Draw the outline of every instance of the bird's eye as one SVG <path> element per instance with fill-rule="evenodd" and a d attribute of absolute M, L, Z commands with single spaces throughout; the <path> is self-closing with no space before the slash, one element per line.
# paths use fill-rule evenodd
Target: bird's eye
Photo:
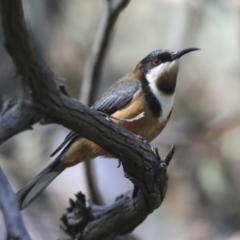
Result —
<path fill-rule="evenodd" d="M 154 59 L 153 62 L 154 65 L 159 65 L 160 63 L 161 62 L 157 59 Z"/>

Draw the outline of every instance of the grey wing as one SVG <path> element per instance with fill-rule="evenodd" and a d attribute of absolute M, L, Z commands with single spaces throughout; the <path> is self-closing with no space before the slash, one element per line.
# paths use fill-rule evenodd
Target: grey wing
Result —
<path fill-rule="evenodd" d="M 104 93 L 100 99 L 95 102 L 91 108 L 109 115 L 113 114 L 116 111 L 124 107 L 131 101 L 134 94 L 134 93 L 138 91 L 140 87 L 140 81 L 136 80 L 121 81 L 121 80 L 112 85 L 108 90 L 108 91 Z M 71 144 L 73 142 L 78 138 L 82 136 L 72 131 L 70 131 L 68 135 L 66 137 L 63 142 L 51 155 L 51 157 L 53 156 L 62 149 L 64 150 L 68 148 Z M 63 147 L 67 144 L 65 148 Z"/>
<path fill-rule="evenodd" d="M 134 94 L 140 87 L 140 81 L 134 80 L 130 80 L 126 81 L 119 81 L 114 84 L 109 88 L 107 92 L 105 92 L 101 98 L 90 108 L 92 108 L 100 112 L 110 115 L 117 111 L 125 106 L 131 101 Z"/>

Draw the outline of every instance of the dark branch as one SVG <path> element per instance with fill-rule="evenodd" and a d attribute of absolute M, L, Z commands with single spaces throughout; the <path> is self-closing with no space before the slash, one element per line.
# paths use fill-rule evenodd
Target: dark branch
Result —
<path fill-rule="evenodd" d="M 2 109 L 0 113 L 0 145 L 5 141 L 22 131 L 32 129 L 32 125 L 39 121 L 40 119 L 40 115 L 32 101 L 30 97 L 29 98 L 19 101 L 15 103 L 12 103 L 10 99 L 5 99 L 3 105 Z"/>
<path fill-rule="evenodd" d="M 80 101 L 88 106 L 90 106 L 94 103 L 97 92 L 99 85 L 102 70 L 105 58 L 109 45 L 111 35 L 116 22 L 119 15 L 122 10 L 126 7 L 130 0 L 106 0 L 107 5 L 101 17 L 100 23 L 97 30 L 91 49 L 90 54 L 85 67 L 80 94 Z M 90 199 L 96 204 L 103 204 L 103 201 L 98 189 L 95 178 L 93 163 L 92 161 L 88 161 L 84 163 L 86 171 L 86 177 L 90 195 Z"/>
<path fill-rule="evenodd" d="M 7 231 L 7 239 L 10 240 L 30 240 L 30 238 L 25 228 L 20 212 L 18 201 L 14 192 L 2 170 L 0 166 L 0 190 L 1 188 L 0 195 L 0 206 L 2 210 L 4 219 L 6 225 Z"/>
<path fill-rule="evenodd" d="M 82 91 L 81 92 L 80 101 L 86 104 L 91 105 L 94 103 L 96 94 L 99 84 L 99 80 L 101 76 L 101 73 L 108 47 L 109 47 L 109 43 L 112 31 L 114 27 L 118 17 L 121 11 L 126 7 L 130 0 L 107 0 L 107 6 L 101 18 L 99 26 L 97 30 L 91 50 L 89 57 L 87 61 L 83 77 L 83 82 L 81 87 Z"/>
<path fill-rule="evenodd" d="M 84 229 L 82 239 L 111 239 L 120 234 L 131 231 L 135 227 L 150 213 L 160 206 L 165 195 L 167 179 L 166 172 L 167 164 L 159 159 L 152 150 L 150 145 L 145 142 L 140 138 L 120 126 L 108 121 L 92 109 L 89 109 L 72 98 L 62 93 L 54 82 L 54 77 L 36 53 L 34 46 L 29 36 L 23 17 L 22 2 L 19 0 L 0 0 L 1 5 L 0 9 L 2 18 L 3 28 L 5 36 L 6 46 L 14 61 L 23 79 L 29 86 L 32 91 L 32 96 L 43 116 L 76 132 L 96 143 L 121 160 L 126 174 L 130 180 L 134 183 L 135 189 L 133 193 L 126 194 L 112 205 L 103 207 L 96 213 L 94 221 L 89 222 Z M 106 228 L 110 222 L 104 221 L 109 218 L 102 217 L 98 219 L 99 211 L 108 217 L 112 210 L 115 214 L 114 225 L 120 227 L 123 231 L 115 231 L 113 233 L 111 228 Z M 124 214 L 118 211 L 119 204 L 124 207 Z M 130 209 L 135 209 L 132 213 Z M 132 205 L 132 208 L 127 207 Z"/>
<path fill-rule="evenodd" d="M 147 204 L 145 197 L 142 191 L 136 190 L 137 192 L 130 191 L 118 197 L 114 203 L 107 207 L 101 207 L 94 205 L 86 206 L 86 201 L 84 195 L 80 193 L 76 195 L 77 199 L 76 201 L 70 200 L 70 206 L 67 210 L 67 213 L 62 218 L 63 225 L 62 228 L 74 239 L 94 240 L 95 239 L 113 239 L 117 236 L 126 234 L 130 232 L 143 221 L 147 217 L 151 210 L 151 206 Z M 161 199 L 159 199 L 159 206 L 164 198 L 166 191 L 167 180 L 166 169 L 170 160 L 171 160 L 173 154 L 174 148 L 172 148 L 164 159 L 159 161 L 159 165 L 155 173 L 155 182 L 160 184 L 154 185 L 152 193 L 152 199 L 157 191 L 161 193 Z M 153 190 L 155 186 L 157 189 Z M 126 222 L 127 220 L 127 224 L 123 224 Z"/>

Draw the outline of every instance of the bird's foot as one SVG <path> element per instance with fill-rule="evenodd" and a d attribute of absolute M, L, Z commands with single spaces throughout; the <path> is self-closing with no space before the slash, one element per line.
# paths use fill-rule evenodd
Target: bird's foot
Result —
<path fill-rule="evenodd" d="M 121 160 L 119 158 L 118 160 L 118 164 L 117 168 L 120 168 L 122 164 Z"/>
<path fill-rule="evenodd" d="M 159 162 L 164 163 L 168 166 L 170 161 L 171 161 L 173 155 L 175 150 L 175 146 L 173 144 L 170 149 L 166 155 L 162 160 L 161 157 L 162 156 L 160 156 L 158 148 L 154 146 L 151 146 L 152 150 L 156 156 L 159 161 Z"/>

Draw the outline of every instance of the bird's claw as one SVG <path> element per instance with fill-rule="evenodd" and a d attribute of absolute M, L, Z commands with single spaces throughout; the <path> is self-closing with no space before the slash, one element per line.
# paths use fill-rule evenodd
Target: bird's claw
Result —
<path fill-rule="evenodd" d="M 119 158 L 118 160 L 118 164 L 117 168 L 120 168 L 122 164 L 121 160 Z"/>
<path fill-rule="evenodd" d="M 175 147 L 173 144 L 170 149 L 166 155 L 163 159 L 162 162 L 163 162 L 168 166 L 172 158 L 175 151 Z"/>
<path fill-rule="evenodd" d="M 151 146 L 153 152 L 159 161 L 166 164 L 168 166 L 170 161 L 171 161 L 173 155 L 175 150 L 175 146 L 173 144 L 170 149 L 164 158 L 162 160 L 161 158 L 157 147 L 153 146 Z"/>

